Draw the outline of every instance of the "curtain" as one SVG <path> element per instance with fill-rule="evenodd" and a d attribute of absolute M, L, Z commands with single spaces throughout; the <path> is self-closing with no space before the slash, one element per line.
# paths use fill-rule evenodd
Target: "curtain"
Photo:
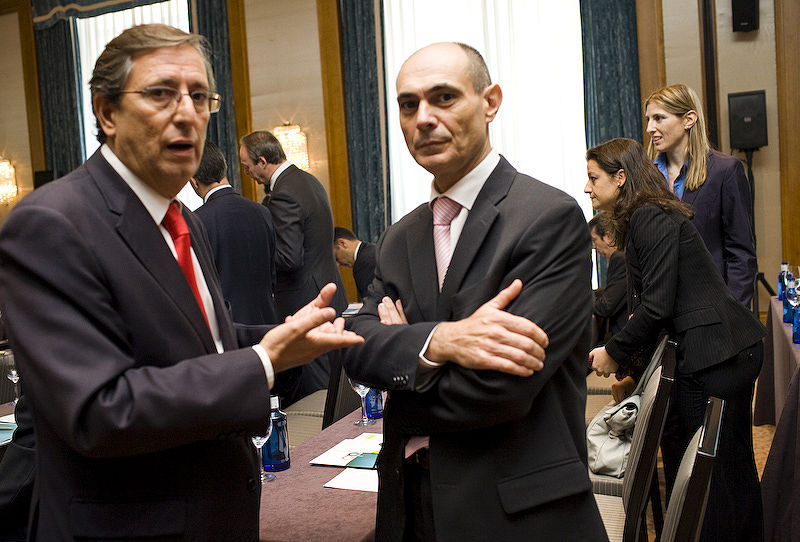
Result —
<path fill-rule="evenodd" d="M 375 242 L 387 226 L 383 177 L 382 144 L 380 114 L 378 68 L 374 3 L 357 0 L 339 0 L 342 20 L 342 52 L 344 72 L 344 81 L 353 228 L 359 239 Z"/>
<path fill-rule="evenodd" d="M 586 131 L 587 148 L 617 137 L 627 137 L 642 142 L 642 124 L 635 0 L 580 0 L 582 29 Z M 606 281 L 607 261 L 599 256 L 596 260 L 598 284 L 604 285 Z"/>
<path fill-rule="evenodd" d="M 82 127 L 81 117 L 78 105 L 78 75 L 77 62 L 74 54 L 72 25 L 70 21 L 61 19 L 45 28 L 35 30 L 43 124 L 47 163 L 55 178 L 62 176 L 76 168 L 83 162 Z"/>
<path fill-rule="evenodd" d="M 583 191 L 586 177 L 584 156 L 585 144 L 580 12 L 578 0 L 441 0 L 434 3 L 423 0 L 384 0 L 384 33 L 390 166 L 391 170 L 392 220 L 398 219 L 429 198 L 431 176 L 416 164 L 409 154 L 399 127 L 395 87 L 395 79 L 403 61 L 418 48 L 437 41 L 459 41 L 473 46 L 483 54 L 494 82 L 498 82 L 503 91 L 503 102 L 498 115 L 490 125 L 491 144 L 519 170 L 563 190 L 574 197 L 588 217 L 591 207 Z"/>
<path fill-rule="evenodd" d="M 67 3 L 63 0 L 31 0 L 34 26 L 37 30 L 50 27 L 60 21 L 67 21 L 73 17 L 81 18 L 98 16 L 107 13 L 160 2 L 164 0 L 71 0 Z"/>
<path fill-rule="evenodd" d="M 235 117 L 235 105 L 233 99 L 233 83 L 231 63 L 226 0 L 196 0 L 197 16 L 195 31 L 206 37 L 210 45 L 212 57 L 212 65 L 216 81 L 217 91 L 222 97 L 222 104 L 220 110 L 211 116 L 207 131 L 207 138 L 218 145 L 225 155 L 227 163 L 227 178 L 236 191 L 241 193 L 241 183 L 238 153 L 238 144 Z"/>
<path fill-rule="evenodd" d="M 582 28 L 586 132 L 587 146 L 591 147 L 615 137 L 627 137 L 642 142 L 642 123 L 638 60 L 638 49 L 635 4 L 635 0 L 580 0 Z"/>

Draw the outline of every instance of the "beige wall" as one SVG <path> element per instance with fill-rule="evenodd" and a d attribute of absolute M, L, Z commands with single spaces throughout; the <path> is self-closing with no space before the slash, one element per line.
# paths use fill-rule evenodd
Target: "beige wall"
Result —
<path fill-rule="evenodd" d="M 768 137 L 768 146 L 754 153 L 753 164 L 753 175 L 755 182 L 755 217 L 759 268 L 773 287 L 781 258 L 781 225 L 776 64 L 774 10 L 773 0 L 760 0 L 759 30 L 746 33 L 732 31 L 731 1 L 716 0 L 716 23 L 720 151 L 730 153 L 727 97 L 728 93 L 756 90 L 766 90 Z M 698 4 L 697 0 L 662 0 L 667 85 L 682 82 L 692 87 L 702 95 L 702 67 Z M 762 309 L 766 306 L 767 292 L 762 288 L 760 292 Z M 736 151 L 734 155 L 744 161 L 744 154 Z"/>
<path fill-rule="evenodd" d="M 316 0 L 245 0 L 245 7 L 253 130 L 270 130 L 286 122 L 299 124 L 308 137 L 310 170 L 330 192 L 320 61 L 316 4 Z"/>
<path fill-rule="evenodd" d="M 15 168 L 19 190 L 17 200 L 33 189 L 33 178 L 28 131 L 28 125 L 23 76 L 23 67 L 18 16 L 15 12 L 0 16 L 0 51 L 4 52 L 0 57 L 0 97 L 0 101 L 3 105 L 0 117 L 0 156 L 10 160 Z M 0 205 L 0 224 L 4 220 L 13 205 Z"/>

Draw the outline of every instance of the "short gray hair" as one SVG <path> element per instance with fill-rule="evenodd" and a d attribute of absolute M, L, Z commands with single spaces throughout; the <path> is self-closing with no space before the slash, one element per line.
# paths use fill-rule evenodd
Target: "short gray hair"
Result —
<path fill-rule="evenodd" d="M 165 47 L 174 47 L 188 44 L 195 48 L 203 60 L 206 70 L 210 90 L 215 90 L 215 82 L 208 43 L 204 37 L 198 34 L 191 34 L 170 26 L 161 24 L 147 24 L 132 27 L 124 31 L 108 43 L 96 63 L 89 84 L 92 98 L 102 96 L 117 102 L 132 69 L 134 55 L 139 52 L 150 51 Z M 105 143 L 106 137 L 97 119 L 97 138 L 100 143 Z"/>

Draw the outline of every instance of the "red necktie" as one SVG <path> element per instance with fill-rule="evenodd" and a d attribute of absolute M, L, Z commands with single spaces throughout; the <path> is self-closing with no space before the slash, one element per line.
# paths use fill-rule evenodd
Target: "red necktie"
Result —
<path fill-rule="evenodd" d="M 178 262 L 193 292 L 208 326 L 208 320 L 196 281 L 190 250 L 191 244 L 191 240 L 189 230 L 184 218 L 181 213 L 178 201 L 172 201 L 164 218 L 162 223 L 172 238 L 175 248 Z"/>

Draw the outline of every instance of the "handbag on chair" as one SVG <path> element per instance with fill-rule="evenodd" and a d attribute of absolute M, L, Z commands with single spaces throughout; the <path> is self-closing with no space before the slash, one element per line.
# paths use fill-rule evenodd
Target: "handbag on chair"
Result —
<path fill-rule="evenodd" d="M 637 388 L 637 392 L 617 404 L 602 410 L 593 418 L 587 427 L 588 466 L 592 472 L 620 478 L 624 476 L 630 452 L 632 437 L 641 399 L 641 390 Z"/>

